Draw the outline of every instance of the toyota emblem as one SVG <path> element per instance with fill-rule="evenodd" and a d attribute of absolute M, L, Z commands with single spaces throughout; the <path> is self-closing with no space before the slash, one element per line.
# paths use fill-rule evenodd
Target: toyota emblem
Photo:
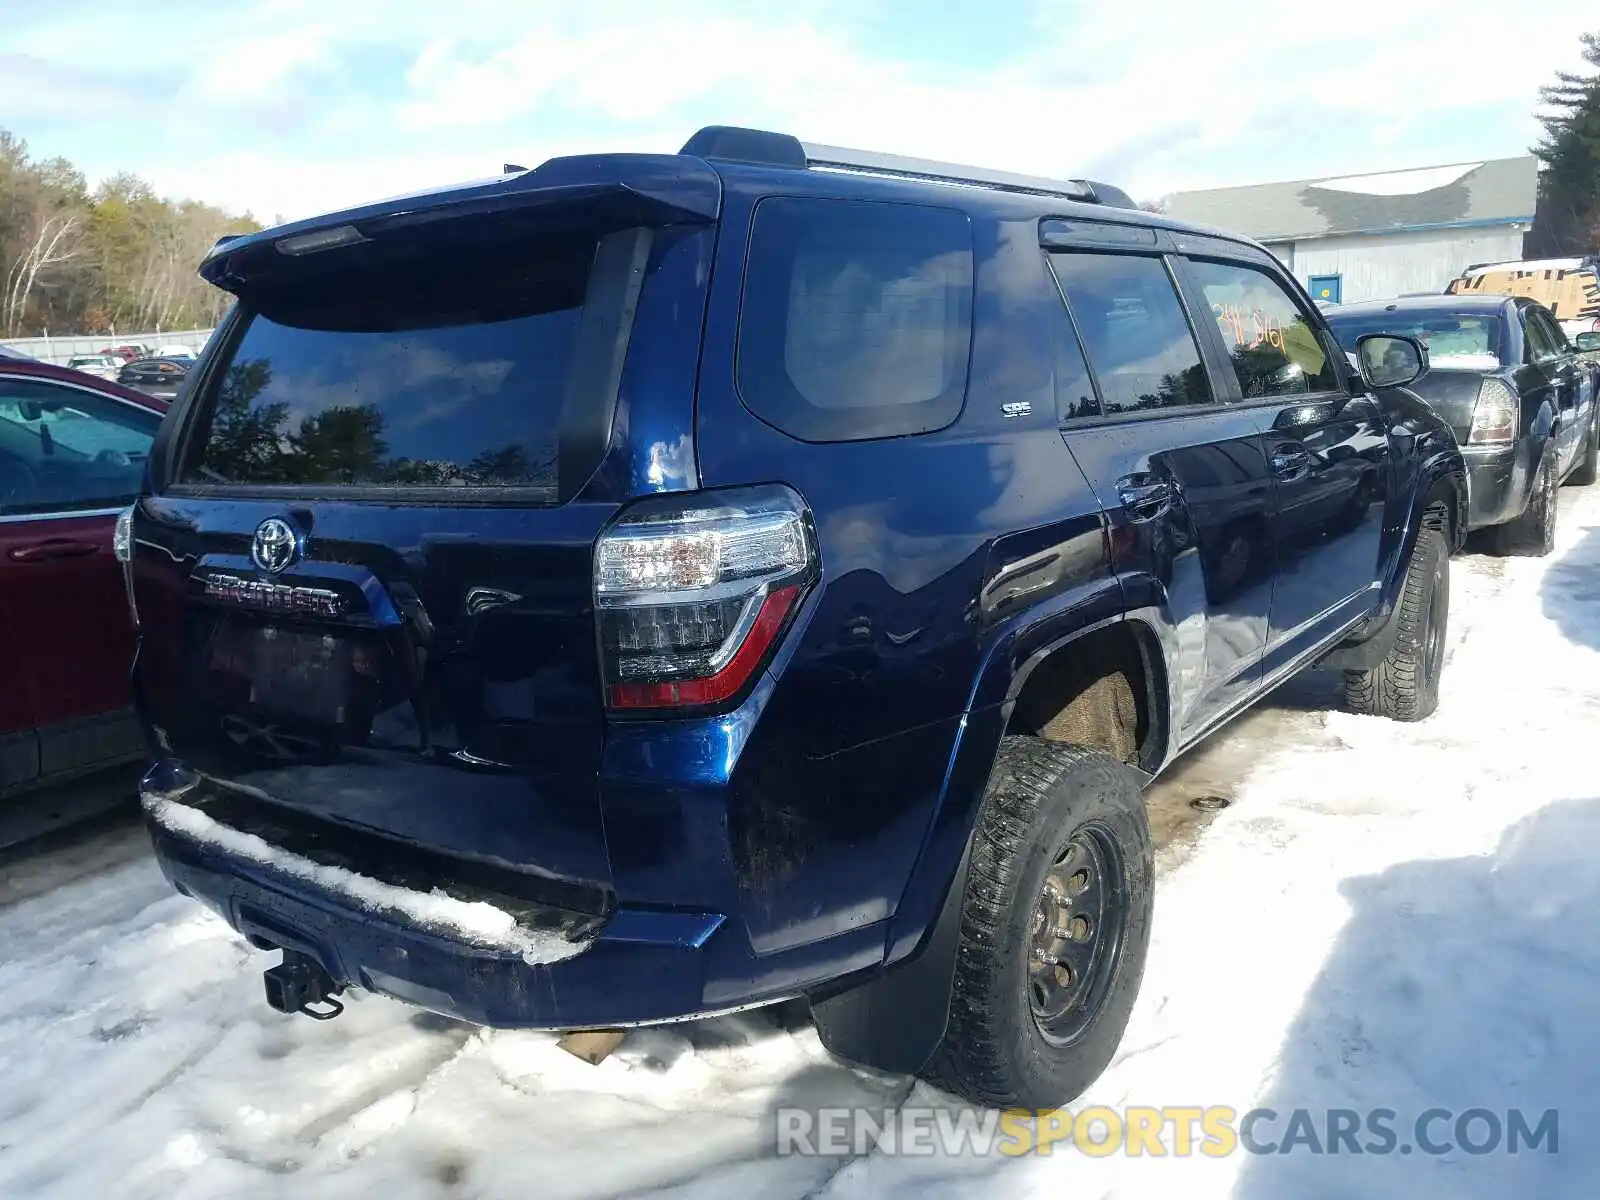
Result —
<path fill-rule="evenodd" d="M 283 519 L 274 517 L 261 522 L 254 534 L 251 550 L 252 561 L 261 570 L 272 573 L 279 573 L 295 563 L 303 554 L 303 538 L 293 526 Z"/>

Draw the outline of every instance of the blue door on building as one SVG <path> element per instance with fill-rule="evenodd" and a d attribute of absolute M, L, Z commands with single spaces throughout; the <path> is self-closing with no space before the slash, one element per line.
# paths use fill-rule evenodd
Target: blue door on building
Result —
<path fill-rule="evenodd" d="M 1338 304 L 1342 302 L 1342 276 L 1338 274 L 1331 275 L 1318 275 L 1309 277 L 1307 289 L 1313 300 L 1319 304 L 1329 303 Z"/>

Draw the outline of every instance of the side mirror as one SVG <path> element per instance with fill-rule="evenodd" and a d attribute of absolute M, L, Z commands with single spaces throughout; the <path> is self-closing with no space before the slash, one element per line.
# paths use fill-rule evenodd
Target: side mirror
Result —
<path fill-rule="evenodd" d="M 1600 351 L 1600 332 L 1585 332 L 1577 335 L 1574 342 L 1574 348 L 1581 353 Z"/>
<path fill-rule="evenodd" d="M 1415 381 L 1428 370 L 1428 352 L 1419 340 L 1407 336 L 1388 334 L 1369 334 L 1358 338 L 1356 351 L 1362 374 L 1369 386 L 1376 388 L 1400 387 Z"/>

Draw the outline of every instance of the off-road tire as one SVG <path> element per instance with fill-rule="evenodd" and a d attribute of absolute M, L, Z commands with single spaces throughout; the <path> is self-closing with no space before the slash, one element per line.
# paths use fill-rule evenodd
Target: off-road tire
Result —
<path fill-rule="evenodd" d="M 1585 453 L 1581 462 L 1569 475 L 1566 482 L 1576 486 L 1586 486 L 1594 484 L 1600 477 L 1600 396 L 1596 396 L 1596 404 L 1591 405 L 1592 414 L 1585 446 Z"/>
<path fill-rule="evenodd" d="M 1447 541 L 1442 529 L 1425 527 L 1420 531 L 1408 565 L 1405 583 L 1393 619 L 1399 622 L 1397 637 L 1387 656 L 1370 670 L 1346 670 L 1344 677 L 1346 707 L 1352 712 L 1410 722 L 1428 717 L 1437 707 L 1449 606 L 1449 559 Z"/>
<path fill-rule="evenodd" d="M 1546 448 L 1536 483 L 1523 514 L 1514 520 L 1497 528 L 1496 546 L 1500 554 L 1511 556 L 1544 557 L 1554 549 L 1559 502 L 1555 455 L 1555 447 Z"/>
<path fill-rule="evenodd" d="M 973 836 L 946 1034 L 923 1073 L 930 1082 L 973 1103 L 991 1107 L 1055 1108 L 1080 1095 L 1108 1066 L 1125 1030 L 1142 978 L 1148 946 L 1153 896 L 1152 846 L 1140 783 L 1131 769 L 1102 751 L 1054 743 L 1032 736 L 1008 736 L 1002 743 Z M 1108 981 L 1082 1032 L 1064 1046 L 1045 1039 L 1030 1004 L 1031 924 L 1037 900 L 1059 848 L 1079 832 L 1107 838 L 1121 860 L 1121 930 Z"/>

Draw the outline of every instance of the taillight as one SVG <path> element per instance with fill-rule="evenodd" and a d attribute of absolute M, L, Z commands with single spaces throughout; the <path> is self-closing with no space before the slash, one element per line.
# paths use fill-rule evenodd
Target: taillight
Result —
<path fill-rule="evenodd" d="M 118 513 L 114 523 L 112 544 L 114 557 L 121 567 L 125 592 L 133 625 L 136 629 L 140 623 L 134 598 L 131 568 L 134 552 L 132 530 L 133 506 Z"/>
<path fill-rule="evenodd" d="M 608 707 L 622 711 L 718 705 L 739 693 L 765 662 L 818 571 L 815 537 L 805 503 L 787 487 L 763 486 L 648 499 L 630 508 L 598 538 L 595 562 L 596 609 Z"/>
<path fill-rule="evenodd" d="M 125 564 L 131 562 L 133 550 L 132 533 L 132 522 L 133 508 L 129 507 L 119 512 L 115 519 L 113 534 L 113 552 L 115 560 Z"/>
<path fill-rule="evenodd" d="M 1468 442 L 1474 444 L 1508 442 L 1514 439 L 1519 421 L 1519 404 L 1515 393 L 1501 380 L 1486 376 L 1481 382 L 1474 410 Z"/>

